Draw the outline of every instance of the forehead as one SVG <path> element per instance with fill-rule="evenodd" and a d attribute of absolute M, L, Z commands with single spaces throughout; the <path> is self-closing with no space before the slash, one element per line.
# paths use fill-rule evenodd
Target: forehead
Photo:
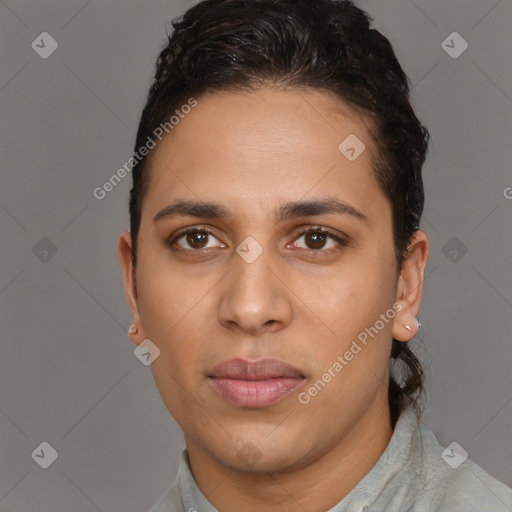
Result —
<path fill-rule="evenodd" d="M 147 197 L 160 206 L 173 195 L 181 196 L 186 195 L 209 200 L 221 197 L 240 202 L 244 197 L 268 206 L 270 202 L 291 200 L 309 193 L 340 192 L 358 202 L 364 202 L 364 196 L 379 195 L 380 189 L 375 178 L 372 163 L 374 145 L 369 131 L 370 125 L 367 118 L 324 91 L 309 89 L 274 89 L 268 88 L 247 92 L 215 92 L 197 98 L 198 104 L 154 149 L 147 169 L 150 175 Z"/>

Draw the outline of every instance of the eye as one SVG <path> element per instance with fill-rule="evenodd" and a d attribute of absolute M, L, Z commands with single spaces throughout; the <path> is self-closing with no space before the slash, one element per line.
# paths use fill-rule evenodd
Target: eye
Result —
<path fill-rule="evenodd" d="M 315 226 L 304 230 L 299 233 L 297 240 L 304 238 L 304 242 L 303 245 L 299 245 L 295 242 L 295 246 L 301 249 L 311 249 L 315 251 L 323 251 L 328 253 L 337 251 L 336 246 L 348 246 L 349 244 L 348 240 L 325 229 L 319 226 Z"/>
<path fill-rule="evenodd" d="M 316 226 L 305 229 L 298 233 L 293 244 L 295 248 L 312 250 L 316 252 L 332 253 L 337 251 L 339 246 L 349 246 L 350 244 L 348 240 L 320 226 Z M 178 250 L 191 251 L 191 252 L 218 247 L 226 247 L 226 245 L 219 241 L 214 235 L 212 230 L 207 227 L 199 226 L 188 228 L 171 236 L 167 243 L 171 247 L 177 247 Z M 297 242 L 303 238 L 302 244 Z M 214 243 L 217 239 L 217 244 Z"/>
<path fill-rule="evenodd" d="M 219 242 L 220 245 L 212 245 L 209 239 L 214 237 L 212 230 L 206 227 L 191 227 L 171 237 L 171 238 L 167 243 L 171 246 L 177 245 L 179 249 L 188 250 L 192 250 L 209 249 L 215 247 L 225 247 L 225 245 Z"/>

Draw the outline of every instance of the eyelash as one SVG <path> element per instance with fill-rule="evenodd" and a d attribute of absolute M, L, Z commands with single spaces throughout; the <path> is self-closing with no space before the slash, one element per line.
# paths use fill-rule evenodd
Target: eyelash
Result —
<path fill-rule="evenodd" d="M 311 226 L 299 232 L 295 237 L 295 241 L 309 233 L 321 233 L 334 240 L 339 243 L 342 247 L 346 247 L 350 246 L 350 241 L 335 234 L 320 226 Z M 201 233 L 210 235 L 216 238 L 215 235 L 211 229 L 205 226 L 198 226 L 189 228 L 172 237 L 166 243 L 171 247 L 180 239 L 190 233 Z M 314 252 L 330 254 L 336 252 L 337 248 L 331 248 L 327 249 L 309 249 Z M 194 248 L 184 249 L 180 247 L 176 250 L 195 252 L 198 252 L 202 249 L 192 249 Z"/>

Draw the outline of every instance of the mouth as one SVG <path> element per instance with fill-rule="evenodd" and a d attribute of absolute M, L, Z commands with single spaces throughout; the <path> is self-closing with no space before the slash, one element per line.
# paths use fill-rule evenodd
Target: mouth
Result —
<path fill-rule="evenodd" d="M 263 359 L 256 361 L 250 361 L 242 359 L 233 359 L 217 365 L 208 377 L 208 380 L 216 391 L 227 401 L 240 407 L 253 408 L 260 408 L 275 404 L 301 386 L 305 380 L 304 374 L 296 368 L 277 359 Z"/>

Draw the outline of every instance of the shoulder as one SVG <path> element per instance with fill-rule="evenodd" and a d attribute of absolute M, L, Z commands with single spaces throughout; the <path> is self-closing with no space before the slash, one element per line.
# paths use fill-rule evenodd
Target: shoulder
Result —
<path fill-rule="evenodd" d="M 164 494 L 159 500 L 148 512 L 182 512 L 184 508 L 178 486 L 175 480 L 169 487 Z"/>
<path fill-rule="evenodd" d="M 430 510 L 438 512 L 466 512 L 488 510 L 495 512 L 512 512 L 512 489 L 496 479 L 467 457 L 467 453 L 457 445 L 453 444 L 445 448 L 440 445 L 432 431 L 421 423 L 419 427 L 420 441 L 420 449 L 417 455 L 422 460 L 417 462 L 422 469 L 422 482 L 423 488 L 420 493 L 425 495 L 430 503 Z"/>

